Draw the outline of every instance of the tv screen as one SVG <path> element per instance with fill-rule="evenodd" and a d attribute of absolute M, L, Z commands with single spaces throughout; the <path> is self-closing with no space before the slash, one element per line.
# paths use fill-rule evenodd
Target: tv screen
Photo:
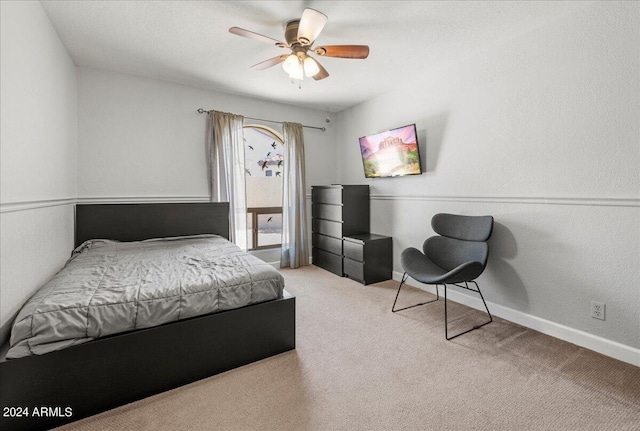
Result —
<path fill-rule="evenodd" d="M 359 138 L 360 147 L 363 163 L 366 178 L 372 178 L 389 177 L 421 174 L 422 170 L 415 124 L 412 124 L 376 134 Z"/>

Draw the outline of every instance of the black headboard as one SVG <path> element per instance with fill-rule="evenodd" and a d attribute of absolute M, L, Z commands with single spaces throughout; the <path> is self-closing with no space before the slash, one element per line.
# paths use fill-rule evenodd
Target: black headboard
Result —
<path fill-rule="evenodd" d="M 229 204 L 225 202 L 221 203 L 153 203 L 131 204 L 77 204 L 75 212 L 75 247 L 90 239 L 109 239 L 121 241 L 138 241 L 153 238 L 205 234 L 216 234 L 229 239 Z"/>

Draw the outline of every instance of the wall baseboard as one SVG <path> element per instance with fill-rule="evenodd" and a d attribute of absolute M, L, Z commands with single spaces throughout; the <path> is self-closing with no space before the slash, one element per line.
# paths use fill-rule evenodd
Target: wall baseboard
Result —
<path fill-rule="evenodd" d="M 635 348 L 572 328 L 491 302 L 486 301 L 492 315 L 571 343 L 633 365 L 640 367 L 640 349 Z M 480 299 L 458 291 L 448 289 L 447 299 L 484 312 L 484 307 Z M 437 293 L 434 286 L 423 285 L 409 278 L 405 283 L 433 294 Z M 399 282 L 403 274 L 394 270 L 393 279 Z"/>

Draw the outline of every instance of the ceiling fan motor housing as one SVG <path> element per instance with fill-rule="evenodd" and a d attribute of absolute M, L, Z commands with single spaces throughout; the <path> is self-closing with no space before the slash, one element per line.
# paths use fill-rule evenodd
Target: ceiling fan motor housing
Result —
<path fill-rule="evenodd" d="M 288 22 L 285 28 L 285 39 L 288 45 L 292 47 L 297 44 L 298 45 L 302 44 L 298 40 L 298 34 L 299 24 L 300 20 L 293 20 Z"/>
<path fill-rule="evenodd" d="M 300 20 L 292 20 L 287 23 L 285 29 L 285 39 L 289 46 L 293 47 L 297 45 L 304 46 L 310 46 L 313 42 L 304 37 L 298 38 Z"/>

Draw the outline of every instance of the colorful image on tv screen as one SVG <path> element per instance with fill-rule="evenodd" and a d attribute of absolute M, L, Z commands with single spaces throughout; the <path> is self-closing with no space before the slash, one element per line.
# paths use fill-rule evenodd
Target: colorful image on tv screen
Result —
<path fill-rule="evenodd" d="M 369 136 L 360 138 L 360 146 L 364 167 L 365 177 L 370 178 L 378 177 L 412 175 L 421 174 L 421 168 L 416 133 L 415 124 Z"/>

